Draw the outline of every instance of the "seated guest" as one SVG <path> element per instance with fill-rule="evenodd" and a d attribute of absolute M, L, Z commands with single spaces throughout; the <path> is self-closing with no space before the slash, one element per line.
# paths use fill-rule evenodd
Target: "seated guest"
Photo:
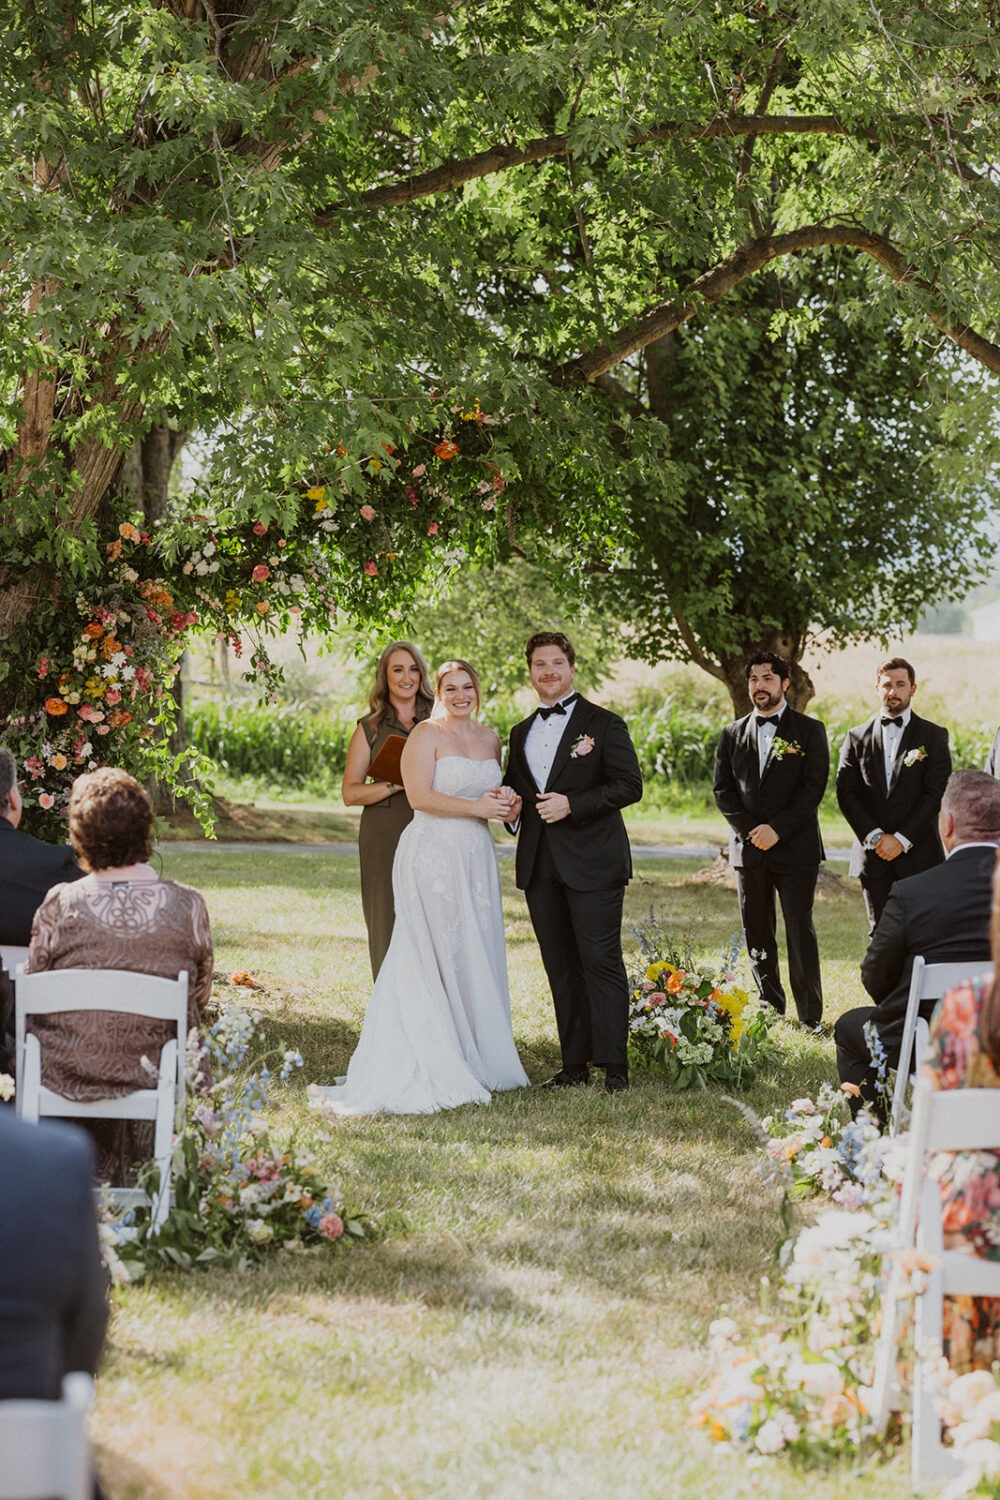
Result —
<path fill-rule="evenodd" d="M 946 994 L 934 1013 L 930 1029 L 930 1048 L 924 1072 L 935 1088 L 1000 1088 L 1000 867 L 994 877 L 991 931 L 994 978 L 966 982 Z M 931 1173 L 940 1180 L 943 1200 L 944 1245 L 991 1260 L 1000 1259 L 1000 1158 L 993 1152 L 940 1153 L 931 1164 Z M 944 1307 L 944 1351 L 953 1370 L 960 1374 L 972 1369 L 990 1369 L 1000 1357 L 1000 1298 L 946 1297 Z"/>
<path fill-rule="evenodd" d="M 190 980 L 188 1027 L 197 1027 L 212 984 L 213 955 L 207 910 L 201 896 L 189 887 L 161 878 L 149 864 L 153 811 L 142 785 L 125 771 L 106 767 L 75 779 L 68 807 L 70 837 L 87 875 L 83 880 L 53 887 L 35 915 L 27 967 L 30 972 L 68 968 L 132 970 L 174 979 L 184 969 Z M 34 1017 L 30 1026 L 42 1043 L 42 1083 L 64 1096 L 83 1101 L 126 1094 L 150 1085 L 141 1058 L 155 1058 L 172 1031 L 168 1022 L 98 1011 Z M 98 1145 L 98 1178 L 119 1182 L 133 1164 L 151 1155 L 152 1129 L 147 1122 L 87 1121 Z"/>
<path fill-rule="evenodd" d="M 0 746 L 0 943 L 26 947 L 30 940 L 32 919 L 44 895 L 55 883 L 79 879 L 82 874 L 68 845 L 49 845 L 18 829 L 24 806 L 17 784 L 15 759 L 6 747 Z M 12 994 L 8 979 L 0 973 L 0 1054 L 8 1027 Z M 0 1071 L 4 1060 L 0 1055 Z"/>
<path fill-rule="evenodd" d="M 106 1279 L 101 1260 L 92 1187 L 94 1159 L 92 1144 L 81 1130 L 48 1121 L 31 1125 L 15 1117 L 12 1110 L 0 1110 L 0 1399 L 59 1399 L 63 1376 L 79 1370 L 95 1375 L 107 1322 Z"/>
<path fill-rule="evenodd" d="M 920 954 L 928 963 L 965 962 L 976 965 L 990 959 L 989 929 L 992 878 L 1000 842 L 1000 782 L 981 771 L 964 771 L 953 774 L 946 785 L 938 826 L 947 855 L 944 863 L 895 883 L 874 932 L 861 968 L 862 982 L 876 1004 L 844 1012 L 837 1021 L 834 1031 L 840 1080 L 860 1088 L 860 1097 L 852 1100 L 854 1111 L 865 1102 L 885 1118 L 890 1098 L 876 1089 L 876 1071 L 864 1033 L 865 1022 L 873 1021 L 890 1067 L 898 1066 L 913 959 Z M 924 1003 L 921 1013 L 929 1019 L 934 1001 Z"/>

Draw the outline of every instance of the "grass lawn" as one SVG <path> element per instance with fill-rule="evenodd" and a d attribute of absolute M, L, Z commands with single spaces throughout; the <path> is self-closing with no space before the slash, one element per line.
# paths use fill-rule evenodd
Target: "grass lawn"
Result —
<path fill-rule="evenodd" d="M 209 847 L 195 854 L 166 850 L 164 872 L 200 887 L 209 902 L 220 970 L 247 967 L 267 988 L 258 996 L 272 1044 L 301 1048 L 306 1068 L 277 1092 L 281 1131 L 312 1142 L 354 1203 L 380 1215 L 384 1233 L 373 1244 L 276 1260 L 261 1272 L 167 1275 L 118 1291 L 93 1428 L 110 1500 L 138 1497 L 441 1497 L 708 1496 L 869 1500 L 906 1490 L 903 1459 L 866 1471 L 848 1467 L 804 1474 L 782 1459 L 750 1462 L 714 1447 L 686 1416 L 705 1375 L 704 1329 L 721 1312 L 752 1319 L 783 1234 L 776 1200 L 760 1181 L 750 1131 L 717 1092 L 672 1096 L 654 1079 L 636 1078 L 631 1093 L 521 1091 L 434 1117 L 356 1119 L 323 1126 L 304 1108 L 305 1083 L 342 1073 L 358 1035 L 370 984 L 355 861 L 345 856 L 256 855 Z M 735 894 L 691 881 L 697 863 L 640 860 L 626 910 L 629 925 L 653 908 L 672 930 L 692 933 L 697 949 L 715 955 L 736 927 Z M 540 1081 L 558 1066 L 554 1026 L 540 962 L 509 860 L 502 863 L 515 1034 L 529 1076 Z M 846 882 L 817 903 L 829 1017 L 860 999 L 856 973 L 866 932 L 858 890 Z M 780 1027 L 781 1057 L 748 1095 L 762 1114 L 835 1075 L 832 1044 Z"/>

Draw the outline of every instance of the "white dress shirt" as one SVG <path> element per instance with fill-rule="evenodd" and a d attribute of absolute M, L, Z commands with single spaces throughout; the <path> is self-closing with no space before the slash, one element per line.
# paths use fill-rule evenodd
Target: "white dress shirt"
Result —
<path fill-rule="evenodd" d="M 901 740 L 911 717 L 911 711 L 908 707 L 899 717 L 903 720 L 901 725 L 890 724 L 886 725 L 880 725 L 882 737 L 886 784 L 890 784 Z"/>
<path fill-rule="evenodd" d="M 544 719 L 537 712 L 525 739 L 524 754 L 529 769 L 539 790 L 544 792 L 559 745 L 578 700 L 577 695 L 573 695 L 573 702 L 566 704 L 563 714 L 553 713 Z"/>
<path fill-rule="evenodd" d="M 776 736 L 784 710 L 784 706 L 776 713 L 768 717 L 766 723 L 756 725 L 757 744 L 759 756 L 759 771 L 762 776 Z"/>

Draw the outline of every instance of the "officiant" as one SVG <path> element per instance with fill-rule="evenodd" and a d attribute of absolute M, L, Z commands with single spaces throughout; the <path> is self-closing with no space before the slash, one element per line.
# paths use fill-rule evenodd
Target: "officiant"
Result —
<path fill-rule="evenodd" d="M 399 837 L 413 816 L 400 776 L 399 765 L 403 744 L 414 725 L 430 717 L 435 699 L 422 653 L 409 642 L 396 641 L 386 647 L 378 661 L 367 714 L 359 720 L 348 749 L 341 795 L 345 806 L 361 806 L 359 845 L 362 901 L 373 979 L 377 977 L 392 936 L 394 917 L 392 870 Z"/>

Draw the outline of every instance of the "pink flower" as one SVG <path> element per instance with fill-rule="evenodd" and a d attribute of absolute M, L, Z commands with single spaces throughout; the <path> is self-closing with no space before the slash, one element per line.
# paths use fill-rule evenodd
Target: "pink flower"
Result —
<path fill-rule="evenodd" d="M 344 1225 L 340 1216 L 334 1213 L 323 1215 L 319 1222 L 318 1226 L 320 1233 L 332 1241 L 338 1240 L 344 1232 Z"/>
<path fill-rule="evenodd" d="M 47 810 L 54 806 L 54 798 L 49 792 L 44 792 L 39 795 L 38 803 L 40 807 Z"/>
<path fill-rule="evenodd" d="M 439 523 L 435 522 L 431 522 L 428 526 L 427 531 L 427 536 L 432 536 L 437 535 L 439 528 Z"/>
<path fill-rule="evenodd" d="M 376 514 L 375 508 L 368 504 L 365 504 L 360 509 L 361 518 L 367 521 L 373 520 Z"/>
<path fill-rule="evenodd" d="M 268 566 L 264 564 L 259 564 L 253 569 L 252 576 L 252 582 L 259 583 L 266 581 L 270 576 L 270 570 Z"/>
<path fill-rule="evenodd" d="M 99 724 L 104 720 L 105 716 L 103 712 L 97 709 L 91 704 L 85 703 L 77 710 L 79 718 L 88 723 Z"/>
<path fill-rule="evenodd" d="M 97 735 L 107 735 L 110 731 L 111 726 L 107 723 L 103 723 L 95 726 Z"/>
<path fill-rule="evenodd" d="M 25 768 L 32 777 L 36 779 L 43 774 L 44 768 L 42 762 L 36 757 L 32 756 L 25 761 Z"/>
<path fill-rule="evenodd" d="M 489 513 L 495 509 L 495 497 L 491 496 L 482 501 L 482 508 Z"/>
<path fill-rule="evenodd" d="M 49 668 L 49 659 L 46 657 L 42 657 L 38 662 L 36 670 L 38 677 L 41 678 L 47 675 Z"/>
<path fill-rule="evenodd" d="M 595 741 L 592 737 L 585 735 L 581 735 L 572 747 L 570 754 L 571 758 L 581 757 L 589 754 L 595 749 Z"/>
<path fill-rule="evenodd" d="M 420 464 L 412 469 L 411 473 L 412 477 L 420 478 L 426 473 L 426 464 Z"/>
<path fill-rule="evenodd" d="M 259 536 L 266 534 L 268 527 L 262 522 L 257 520 L 252 528 L 255 534 Z"/>
<path fill-rule="evenodd" d="M 122 701 L 122 693 L 116 688 L 109 688 L 105 695 L 105 700 L 108 705 L 114 707 Z"/>
<path fill-rule="evenodd" d="M 364 564 L 364 573 L 369 576 L 377 576 L 378 572 L 377 564 L 374 561 L 370 560 Z"/>

